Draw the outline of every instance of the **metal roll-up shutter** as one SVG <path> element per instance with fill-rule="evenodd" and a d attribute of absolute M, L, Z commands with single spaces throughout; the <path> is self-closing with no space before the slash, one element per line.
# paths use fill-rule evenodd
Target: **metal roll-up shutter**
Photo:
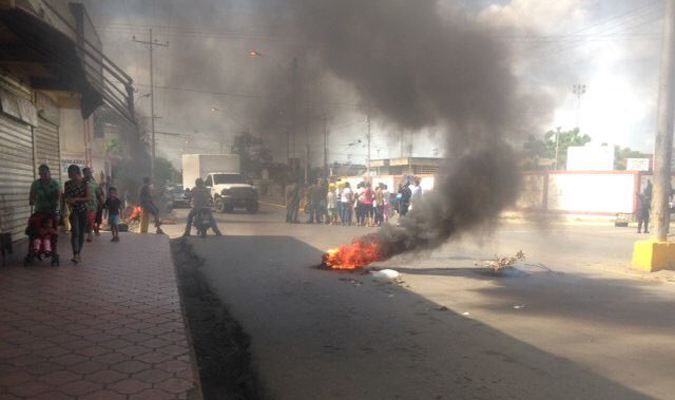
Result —
<path fill-rule="evenodd" d="M 38 118 L 38 126 L 35 130 L 35 143 L 36 153 L 35 166 L 37 175 L 37 167 L 43 163 L 49 166 L 52 178 L 61 182 L 61 177 L 59 141 L 59 131 L 57 126 L 43 118 Z"/>
<path fill-rule="evenodd" d="M 30 214 L 29 195 L 31 183 L 34 179 L 33 144 L 31 126 L 0 113 L 0 232 L 11 233 L 13 242 L 25 237 L 24 232 L 27 221 Z"/>

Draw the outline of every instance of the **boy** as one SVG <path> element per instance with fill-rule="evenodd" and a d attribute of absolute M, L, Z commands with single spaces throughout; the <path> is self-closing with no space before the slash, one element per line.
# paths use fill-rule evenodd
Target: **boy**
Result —
<path fill-rule="evenodd" d="M 121 200 L 117 197 L 117 193 L 116 188 L 110 187 L 108 190 L 108 197 L 106 201 L 104 206 L 108 211 L 108 219 L 111 230 L 113 237 L 111 241 L 115 242 L 119 242 L 119 231 L 118 227 L 119 221 L 119 217 L 122 206 Z"/>

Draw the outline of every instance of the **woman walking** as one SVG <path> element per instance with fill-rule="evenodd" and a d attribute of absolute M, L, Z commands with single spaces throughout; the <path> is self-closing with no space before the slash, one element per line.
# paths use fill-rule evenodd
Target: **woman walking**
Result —
<path fill-rule="evenodd" d="M 73 256 L 72 261 L 76 264 L 81 262 L 81 252 L 84 244 L 85 234 L 89 220 L 89 204 L 92 198 L 91 186 L 84 181 L 80 168 L 76 165 L 70 165 L 68 168 L 68 177 L 71 179 L 65 183 L 64 192 L 64 197 L 70 208 L 71 242 Z"/>

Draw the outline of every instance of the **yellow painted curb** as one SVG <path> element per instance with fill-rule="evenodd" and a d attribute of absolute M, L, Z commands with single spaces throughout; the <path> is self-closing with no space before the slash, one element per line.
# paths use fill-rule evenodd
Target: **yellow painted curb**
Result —
<path fill-rule="evenodd" d="M 633 268 L 639 270 L 649 272 L 654 272 L 665 269 L 675 269 L 675 242 L 661 242 L 654 240 L 643 240 L 635 243 L 632 264 Z"/>

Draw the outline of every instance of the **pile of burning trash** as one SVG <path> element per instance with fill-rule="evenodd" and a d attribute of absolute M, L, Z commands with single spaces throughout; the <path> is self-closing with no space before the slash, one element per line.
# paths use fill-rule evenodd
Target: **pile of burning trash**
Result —
<path fill-rule="evenodd" d="M 338 248 L 331 249 L 325 252 L 322 257 L 322 262 L 318 267 L 322 269 L 337 270 L 356 270 L 365 268 L 371 264 L 384 259 L 384 253 L 379 243 L 375 241 L 361 240 L 356 239 L 351 245 L 345 245 Z"/>

